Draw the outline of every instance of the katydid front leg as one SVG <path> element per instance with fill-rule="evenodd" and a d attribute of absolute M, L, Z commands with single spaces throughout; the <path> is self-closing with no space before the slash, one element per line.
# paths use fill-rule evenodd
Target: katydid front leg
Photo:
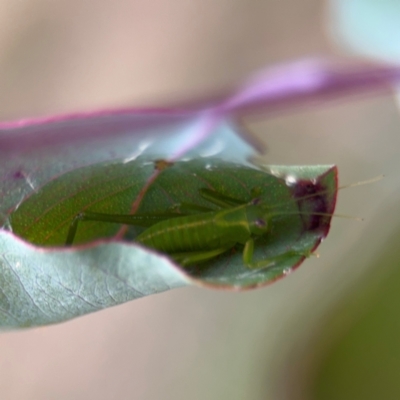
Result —
<path fill-rule="evenodd" d="M 205 188 L 203 188 L 199 190 L 200 195 L 206 200 L 222 208 L 229 208 L 239 206 L 246 203 L 247 202 L 243 201 L 225 195 L 214 190 L 212 190 Z"/>
<path fill-rule="evenodd" d="M 243 261 L 246 266 L 251 269 L 259 269 L 269 267 L 274 265 L 277 260 L 281 260 L 286 258 L 289 259 L 295 257 L 308 257 L 311 255 L 308 251 L 306 254 L 303 252 L 299 252 L 294 250 L 290 250 L 280 255 L 278 255 L 268 259 L 265 259 L 254 262 L 253 260 L 254 246 L 254 241 L 251 237 L 246 243 L 243 252 Z"/>
<path fill-rule="evenodd" d="M 170 257 L 174 259 L 178 263 L 184 266 L 194 265 L 198 263 L 202 263 L 210 260 L 224 253 L 232 248 L 233 246 L 228 247 L 220 248 L 207 251 L 190 252 L 170 254 Z"/>

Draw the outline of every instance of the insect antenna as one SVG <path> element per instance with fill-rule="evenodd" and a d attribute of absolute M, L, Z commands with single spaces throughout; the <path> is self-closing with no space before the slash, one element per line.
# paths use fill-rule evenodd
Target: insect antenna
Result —
<path fill-rule="evenodd" d="M 332 217 L 349 219 L 357 221 L 363 221 L 363 218 L 340 214 L 325 212 L 325 210 L 320 208 L 322 206 L 326 205 L 324 199 L 321 198 L 321 201 L 316 203 L 314 210 L 304 211 L 301 210 L 302 202 L 310 199 L 317 198 L 320 196 L 334 192 L 335 193 L 342 189 L 360 186 L 377 182 L 383 178 L 383 174 L 371 179 L 341 186 L 334 190 L 329 189 L 325 189 L 297 197 L 296 197 L 294 192 L 291 200 L 275 204 L 268 207 L 268 211 L 272 211 L 268 215 L 273 218 L 279 217 L 283 218 L 288 215 L 300 215 L 318 217 Z M 296 211 L 273 211 L 291 202 L 297 203 L 300 209 Z M 316 189 L 316 185 L 312 185 L 311 189 Z M 322 211 L 317 211 L 319 207 Z"/>
<path fill-rule="evenodd" d="M 289 203 L 291 201 L 302 201 L 307 200 L 311 198 L 320 196 L 325 194 L 329 194 L 333 191 L 329 189 L 323 189 L 325 190 L 318 191 L 314 193 L 307 194 L 303 196 L 293 198 L 292 200 L 286 201 L 272 205 L 269 209 L 274 210 L 272 209 L 277 208 Z M 384 178 L 384 175 L 379 175 L 379 176 L 372 178 L 368 180 L 356 182 L 357 183 L 347 184 L 339 187 L 332 192 L 337 192 L 340 190 L 355 187 L 366 185 L 377 182 Z M 344 218 L 357 219 L 360 218 L 344 215 L 334 214 L 336 216 L 340 216 Z M 333 215 L 326 212 L 326 216 Z M 318 215 L 316 212 L 312 214 Z M 324 213 L 320 213 L 321 215 Z"/>
<path fill-rule="evenodd" d="M 283 212 L 278 212 L 272 213 L 269 215 L 273 217 L 277 216 L 296 215 L 308 215 L 306 216 L 313 215 L 319 216 L 334 217 L 348 219 L 360 222 L 364 221 L 364 218 L 358 217 L 342 214 L 333 213 L 313 212 L 312 211 L 308 212 L 303 212 L 299 211 L 289 212 L 281 211 Z"/>

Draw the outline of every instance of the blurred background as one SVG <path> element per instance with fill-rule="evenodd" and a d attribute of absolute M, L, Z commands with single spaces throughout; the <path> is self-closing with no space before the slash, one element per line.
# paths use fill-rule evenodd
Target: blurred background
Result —
<path fill-rule="evenodd" d="M 387 96 L 337 101 L 328 106 L 268 119 L 261 118 L 245 120 L 246 126 L 266 143 L 268 151 L 262 160 L 272 164 L 338 164 L 341 184 L 352 183 L 384 174 L 386 178 L 371 185 L 341 190 L 337 212 L 365 218 L 363 223 L 336 218 L 328 239 L 319 249 L 320 258 L 313 257 L 289 277 L 269 287 L 239 294 L 194 288 L 172 290 L 55 326 L 0 334 L 0 392 L 3 399 L 159 399 L 304 400 L 400 398 L 400 324 L 396 314 L 400 304 L 400 251 L 397 244 L 400 233 L 399 176 L 400 120 L 395 100 Z M 166 106 L 225 90 L 264 65 L 321 55 L 342 57 L 370 55 L 382 61 L 399 61 L 400 51 L 393 43 L 399 43 L 400 7 L 393 1 L 354 0 L 325 2 L 313 0 L 191 0 L 118 0 L 66 0 L 0 0 L 0 121 L 110 107 Z M 382 35 L 386 28 L 391 36 Z"/>

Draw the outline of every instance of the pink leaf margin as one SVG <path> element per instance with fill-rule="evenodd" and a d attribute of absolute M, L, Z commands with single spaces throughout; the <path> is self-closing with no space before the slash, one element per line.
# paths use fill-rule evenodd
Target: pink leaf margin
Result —
<path fill-rule="evenodd" d="M 27 196 L 48 181 L 71 170 L 92 164 L 116 159 L 129 161 L 142 154 L 160 157 L 172 161 L 184 158 L 213 154 L 228 161 L 246 162 L 257 150 L 262 150 L 262 146 L 240 125 L 239 120 L 244 115 L 257 113 L 268 116 L 310 107 L 320 107 L 330 101 L 358 95 L 374 95 L 393 92 L 400 80 L 400 66 L 382 65 L 323 59 L 308 59 L 269 67 L 250 77 L 243 83 L 222 95 L 208 96 L 208 100 L 200 99 L 186 103 L 179 107 L 146 109 L 129 108 L 78 113 L 0 123 L 0 219 Z"/>
<path fill-rule="evenodd" d="M 276 113 L 290 112 L 297 108 L 320 106 L 330 101 L 357 95 L 390 93 L 400 80 L 400 66 L 392 66 L 342 62 L 320 59 L 312 60 L 308 59 L 286 64 L 269 67 L 251 77 L 228 94 L 207 101 L 201 100 L 174 108 L 104 110 L 6 122 L 0 123 L 0 152 L 22 151 L 29 149 L 56 144 L 79 142 L 93 138 L 101 140 L 108 136 L 118 136 L 125 133 L 139 137 L 141 129 L 161 128 L 159 136 L 170 133 L 168 129 L 162 132 L 162 127 L 197 120 L 191 133 L 171 157 L 176 160 L 211 135 L 222 121 L 238 115 L 253 113 L 262 113 L 268 115 Z M 241 131 L 245 140 L 252 142 L 251 138 Z"/>

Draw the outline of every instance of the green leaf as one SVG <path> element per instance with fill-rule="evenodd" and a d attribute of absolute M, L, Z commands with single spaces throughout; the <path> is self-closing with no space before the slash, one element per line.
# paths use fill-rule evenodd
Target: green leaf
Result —
<path fill-rule="evenodd" d="M 62 249 L 51 251 L 44 251 L 17 240 L 8 232 L 0 231 L 0 248 L 7 250 L 0 256 L 0 328 L 20 328 L 43 325 L 59 322 L 138 298 L 188 284 L 186 277 L 166 259 L 155 256 L 139 248 L 135 248 L 119 243 L 109 243 L 73 251 Z M 134 265 L 130 262 L 134 258 Z"/>
<path fill-rule="evenodd" d="M 146 190 L 142 191 L 154 171 L 154 162 L 142 158 L 128 163 L 98 164 L 73 171 L 55 179 L 27 198 L 8 215 L 8 222 L 14 233 L 0 232 L 0 248 L 4 249 L 1 262 L 0 325 L 4 327 L 20 327 L 54 323 L 150 294 L 193 283 L 209 287 L 243 289 L 264 285 L 286 275 L 301 263 L 318 245 L 328 232 L 337 194 L 336 168 L 331 166 L 299 167 L 266 167 L 262 170 L 214 159 L 206 158 L 177 163 L 164 169 Z M 270 206 L 272 217 L 271 231 L 255 243 L 255 260 L 273 259 L 274 263 L 266 268 L 250 269 L 243 265 L 242 256 L 243 246 L 237 245 L 230 251 L 206 263 L 184 269 L 176 265 L 165 255 L 137 245 L 133 240 L 144 228 L 132 227 L 121 240 L 115 236 L 122 228 L 116 224 L 93 222 L 80 222 L 74 247 L 63 247 L 69 226 L 74 216 L 84 210 L 108 213 L 129 214 L 135 200 L 139 206 L 137 213 L 151 214 L 170 211 L 175 204 L 187 203 L 216 208 L 199 195 L 200 188 L 208 188 L 247 203 L 255 196 L 251 192 L 257 188 L 257 197 Z M 17 240 L 16 235 L 36 246 Z"/>

